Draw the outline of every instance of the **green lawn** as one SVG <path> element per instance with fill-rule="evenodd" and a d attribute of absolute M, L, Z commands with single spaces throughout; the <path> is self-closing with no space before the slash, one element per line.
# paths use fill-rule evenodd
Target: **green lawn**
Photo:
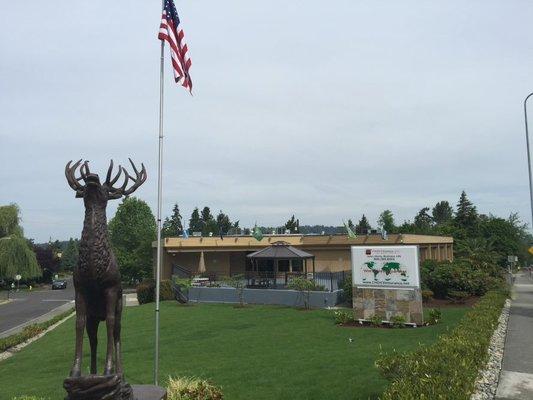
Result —
<path fill-rule="evenodd" d="M 414 349 L 419 343 L 431 343 L 442 333 L 457 323 L 467 310 L 463 308 L 443 310 L 443 323 L 433 327 L 410 329 L 357 329 L 334 326 L 332 311 L 322 310 L 307 311 L 269 306 L 252 306 L 239 310 L 230 305 L 208 305 L 180 306 L 174 302 L 163 302 L 161 309 L 160 371 L 163 379 L 170 375 L 199 376 L 210 380 L 222 387 L 227 399 L 376 399 L 388 383 L 381 378 L 373 363 L 381 349 L 405 351 Z M 14 396 L 24 394 L 41 395 L 54 400 L 63 398 L 62 381 L 68 374 L 74 349 L 74 318 L 5 361 L 0 363 L 0 399 L 10 399 Z M 123 357 L 127 379 L 131 383 L 151 383 L 153 378 L 154 304 L 126 309 L 123 318 Z M 101 373 L 104 345 L 105 324 L 100 324 L 99 368 Z M 88 356 L 84 360 L 84 369 L 88 368 Z"/>

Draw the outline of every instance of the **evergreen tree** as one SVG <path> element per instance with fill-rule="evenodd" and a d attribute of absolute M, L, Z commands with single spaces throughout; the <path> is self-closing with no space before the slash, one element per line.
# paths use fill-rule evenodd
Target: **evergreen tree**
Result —
<path fill-rule="evenodd" d="M 72 271 L 76 266 L 78 262 L 79 254 L 79 243 L 77 239 L 70 238 L 66 248 L 62 253 L 60 266 L 62 270 L 67 271 Z"/>
<path fill-rule="evenodd" d="M 153 254 L 152 243 L 156 238 L 157 228 L 155 218 L 150 208 L 146 202 L 135 197 L 126 197 L 119 205 L 115 215 L 109 223 L 110 240 L 122 275 L 124 279 L 134 282 L 153 276 L 152 259 Z"/>
<path fill-rule="evenodd" d="M 200 215 L 198 207 L 196 207 L 193 211 L 189 220 L 189 234 L 193 234 L 195 232 L 202 232 L 203 224 Z"/>
<path fill-rule="evenodd" d="M 352 220 L 350 219 L 349 218 L 347 224 L 350 229 L 355 232 L 355 227 Z M 326 232 L 326 229 L 322 229 L 320 230 Z"/>
<path fill-rule="evenodd" d="M 396 226 L 395 226 L 393 213 L 389 210 L 384 210 L 380 215 L 378 222 L 379 226 L 384 230 L 389 233 L 395 232 L 396 230 Z"/>
<path fill-rule="evenodd" d="M 420 210 L 416 216 L 415 215 L 414 222 L 415 228 L 417 229 L 417 233 L 427 233 L 431 230 L 433 221 L 432 217 L 429 214 L 430 208 L 428 207 L 424 207 L 424 208 Z"/>
<path fill-rule="evenodd" d="M 181 236 L 183 233 L 182 217 L 179 210 L 178 204 L 176 203 L 173 208 L 172 216 L 166 218 L 163 224 L 161 233 L 162 237 L 172 237 Z"/>
<path fill-rule="evenodd" d="M 440 201 L 433 207 L 432 212 L 432 217 L 435 224 L 439 225 L 448 223 L 452 221 L 453 217 L 453 210 L 448 201 Z"/>
<path fill-rule="evenodd" d="M 478 216 L 476 208 L 473 204 L 467 197 L 465 191 L 462 191 L 459 201 L 457 205 L 457 210 L 455 218 L 455 222 L 458 227 L 468 230 L 475 229 L 478 218 Z"/>
<path fill-rule="evenodd" d="M 202 227 L 201 231 L 203 236 L 209 236 L 210 232 L 212 234 L 218 234 L 217 229 L 217 224 L 208 206 L 206 206 L 202 209 L 201 214 L 201 219 Z"/>
<path fill-rule="evenodd" d="M 370 233 L 371 229 L 371 226 L 365 215 L 363 214 L 360 220 L 356 226 L 355 228 L 357 234 L 365 234 Z"/>
<path fill-rule="evenodd" d="M 234 228 L 230 220 L 229 216 L 225 214 L 224 214 L 221 209 L 219 213 L 217 216 L 216 222 L 217 226 L 217 233 L 226 235 L 233 228 Z"/>
<path fill-rule="evenodd" d="M 290 233 L 298 233 L 299 231 L 299 219 L 295 219 L 295 217 L 293 214 L 292 216 L 285 224 L 285 228 L 287 231 L 288 229 Z"/>

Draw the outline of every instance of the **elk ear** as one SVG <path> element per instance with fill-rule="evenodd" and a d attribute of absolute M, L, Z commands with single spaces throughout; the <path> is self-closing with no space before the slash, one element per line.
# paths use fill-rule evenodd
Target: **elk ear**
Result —
<path fill-rule="evenodd" d="M 84 194 L 84 191 L 82 190 L 76 190 L 75 198 L 83 198 Z"/>

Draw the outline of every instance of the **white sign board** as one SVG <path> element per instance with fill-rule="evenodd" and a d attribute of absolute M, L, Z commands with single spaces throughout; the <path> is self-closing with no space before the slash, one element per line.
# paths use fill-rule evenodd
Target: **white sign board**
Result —
<path fill-rule="evenodd" d="M 357 287 L 390 288 L 420 288 L 419 267 L 419 251 L 418 246 L 411 246 L 352 246 L 351 248 L 353 285 Z"/>

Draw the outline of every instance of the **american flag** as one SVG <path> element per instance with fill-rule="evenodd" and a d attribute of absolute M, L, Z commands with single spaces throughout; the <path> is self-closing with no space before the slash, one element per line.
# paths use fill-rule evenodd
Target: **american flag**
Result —
<path fill-rule="evenodd" d="M 175 6 L 173 0 L 165 0 L 161 23 L 158 36 L 160 40 L 168 41 L 170 49 L 175 81 L 187 89 L 192 93 L 192 82 L 189 74 L 189 70 L 191 65 L 191 61 L 188 55 L 188 48 L 185 42 L 183 29 L 179 26 L 180 20 Z"/>

